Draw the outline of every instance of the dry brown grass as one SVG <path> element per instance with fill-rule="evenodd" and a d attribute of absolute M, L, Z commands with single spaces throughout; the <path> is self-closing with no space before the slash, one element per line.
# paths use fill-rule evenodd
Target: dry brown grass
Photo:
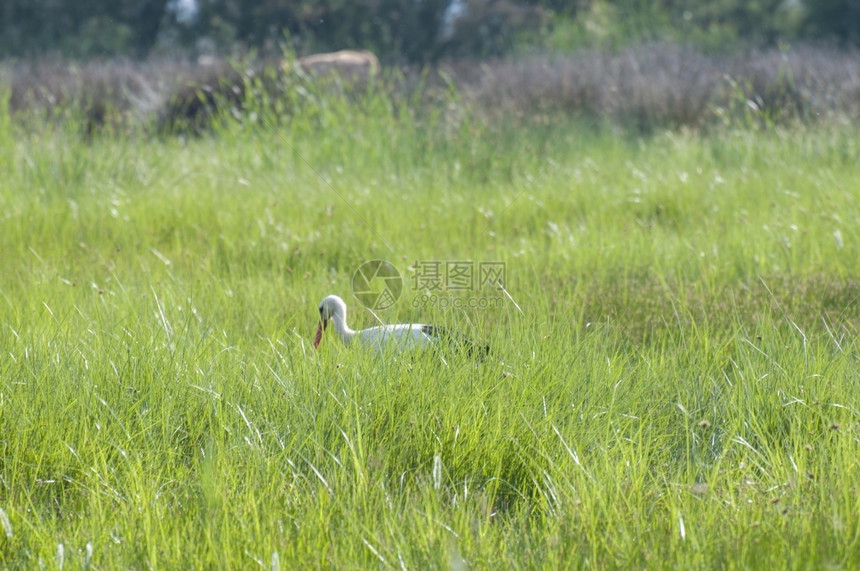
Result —
<path fill-rule="evenodd" d="M 560 112 L 640 129 L 687 126 L 694 128 L 737 121 L 817 120 L 821 118 L 860 119 L 860 52 L 798 46 L 787 51 L 772 50 L 734 56 L 707 55 L 683 46 L 660 44 L 625 50 L 616 54 L 586 51 L 568 55 L 539 55 L 514 60 L 446 62 L 429 75 L 429 91 L 447 89 L 446 79 L 453 80 L 467 104 L 486 116 L 533 119 Z M 278 73 L 266 74 L 266 61 L 234 66 L 221 59 L 200 63 L 170 59 L 142 62 L 118 60 L 70 64 L 51 60 L 0 64 L 0 81 L 11 91 L 10 110 L 19 116 L 34 112 L 51 117 L 74 111 L 94 127 L 109 124 L 163 125 L 186 122 L 198 127 L 222 101 L 232 106 L 242 101 L 248 78 L 269 76 L 275 79 L 263 85 L 279 98 L 287 88 Z M 410 96 L 418 84 L 419 70 L 407 68 L 385 74 L 392 95 Z"/>
<path fill-rule="evenodd" d="M 74 64 L 51 58 L 31 62 L 14 62 L 0 65 L 0 81 L 9 91 L 9 105 L 11 113 L 24 116 L 34 115 L 49 118 L 69 113 L 78 113 L 92 125 L 145 123 L 156 114 L 166 95 L 176 89 L 181 79 L 193 74 L 193 66 L 180 61 L 137 62 L 126 60 L 92 61 L 82 64 Z"/>
<path fill-rule="evenodd" d="M 608 119 L 616 123 L 639 126 L 703 126 L 717 119 L 724 120 L 749 115 L 766 115 L 771 120 L 833 116 L 855 119 L 860 117 L 860 52 L 799 47 L 785 52 L 770 50 L 743 56 L 709 56 L 683 46 L 660 44 L 614 54 L 585 52 L 568 56 L 537 56 L 517 61 L 501 61 L 456 74 L 465 79 L 466 91 L 479 106 L 501 114 L 526 116 L 557 110 Z"/>
<path fill-rule="evenodd" d="M 758 324 L 776 318 L 792 328 L 796 327 L 806 334 L 853 338 L 860 329 L 860 281 L 824 275 L 796 276 L 773 275 L 744 280 L 733 285 L 723 284 L 710 288 L 694 283 L 666 283 L 655 278 L 627 279 L 617 284 L 598 283 L 582 293 L 582 313 L 584 323 L 624 324 L 623 332 L 634 344 L 665 337 L 666 333 L 703 328 L 712 333 L 723 331 L 729 334 L 739 327 L 751 331 Z"/>

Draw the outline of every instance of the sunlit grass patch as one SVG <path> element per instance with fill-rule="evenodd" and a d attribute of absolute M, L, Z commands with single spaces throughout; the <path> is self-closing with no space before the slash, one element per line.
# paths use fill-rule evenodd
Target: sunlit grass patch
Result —
<path fill-rule="evenodd" d="M 560 117 L 550 125 L 451 123 L 402 108 L 359 108 L 341 101 L 326 107 L 317 120 L 276 127 L 261 123 L 224 123 L 219 132 L 185 140 L 79 136 L 54 128 L 26 133 L 0 122 L 5 179 L 0 188 L 0 524 L 0 561 L 11 567 L 50 564 L 114 567 L 376 566 L 489 568 L 518 566 L 779 567 L 789 560 L 820 566 L 856 566 L 858 400 L 857 147 L 850 127 L 730 130 L 705 136 L 681 131 L 636 139 Z M 388 322 L 431 322 L 454 328 L 492 349 L 484 360 L 446 351 L 386 358 L 345 348 L 331 339 L 312 349 L 318 302 L 329 293 L 347 299 L 353 328 Z M 418 261 L 504 262 L 505 286 L 433 292 L 448 302 L 423 302 L 410 270 Z M 405 278 L 401 299 L 375 316 L 350 295 L 353 272 L 369 259 L 387 259 Z M 483 307 L 456 306 L 450 299 L 501 298 Z"/>

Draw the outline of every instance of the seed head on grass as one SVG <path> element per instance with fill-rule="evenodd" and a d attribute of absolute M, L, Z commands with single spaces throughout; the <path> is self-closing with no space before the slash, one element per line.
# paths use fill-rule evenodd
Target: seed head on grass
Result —
<path fill-rule="evenodd" d="M 442 460 L 441 456 L 437 454 L 434 458 L 432 474 L 433 480 L 433 486 L 435 490 L 439 490 L 441 486 L 442 478 Z"/>
<path fill-rule="evenodd" d="M 0 507 L 0 526 L 1 524 L 5 534 L 8 539 L 13 539 L 13 530 L 10 519 L 5 511 Z"/>
<path fill-rule="evenodd" d="M 700 482 L 695 484 L 690 487 L 690 491 L 693 495 L 698 496 L 703 496 L 707 494 L 709 488 L 707 483 L 703 482 Z"/>

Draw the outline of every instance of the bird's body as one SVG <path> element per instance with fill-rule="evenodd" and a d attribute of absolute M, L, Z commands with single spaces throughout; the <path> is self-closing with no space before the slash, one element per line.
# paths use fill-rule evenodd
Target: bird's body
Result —
<path fill-rule="evenodd" d="M 336 334 L 346 346 L 357 344 L 381 353 L 387 351 L 400 352 L 426 348 L 435 345 L 443 337 L 447 337 L 471 348 L 471 342 L 460 336 L 448 336 L 446 330 L 435 326 L 422 324 L 394 324 L 377 326 L 355 331 L 347 325 L 347 310 L 345 302 L 337 295 L 330 295 L 323 299 L 319 306 L 320 322 L 314 341 L 314 348 L 318 347 L 329 322 L 333 324 Z"/>
<path fill-rule="evenodd" d="M 362 346 L 375 349 L 380 352 L 390 345 L 398 349 L 426 348 L 434 341 L 422 331 L 425 326 L 416 324 L 395 324 L 372 327 L 354 332 L 351 340 L 342 332 L 338 331 L 339 337 L 347 344 L 356 339 Z"/>

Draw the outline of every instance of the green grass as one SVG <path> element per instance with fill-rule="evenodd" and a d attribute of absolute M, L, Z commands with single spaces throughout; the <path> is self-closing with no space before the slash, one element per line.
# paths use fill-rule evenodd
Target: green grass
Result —
<path fill-rule="evenodd" d="M 79 137 L 64 127 L 25 131 L 0 117 L 0 506 L 6 519 L 0 541 L 0 565 L 7 567 L 304 568 L 471 568 L 660 567 L 855 568 L 860 562 L 860 367 L 858 363 L 860 146 L 855 128 L 830 126 L 635 137 L 558 118 L 552 125 L 485 125 L 468 115 L 417 113 L 378 97 L 356 105 L 328 100 L 276 128 L 259 118 L 199 138 Z M 348 300 L 353 327 L 376 323 L 350 296 L 351 274 L 364 260 L 389 259 L 406 276 L 415 260 L 505 261 L 511 299 L 487 309 L 416 308 L 409 278 L 400 303 L 379 315 L 385 321 L 423 320 L 453 324 L 494 349 L 483 363 L 456 354 L 387 360 L 342 348 L 330 334 L 317 353 L 310 347 L 320 298 L 334 292 Z"/>

